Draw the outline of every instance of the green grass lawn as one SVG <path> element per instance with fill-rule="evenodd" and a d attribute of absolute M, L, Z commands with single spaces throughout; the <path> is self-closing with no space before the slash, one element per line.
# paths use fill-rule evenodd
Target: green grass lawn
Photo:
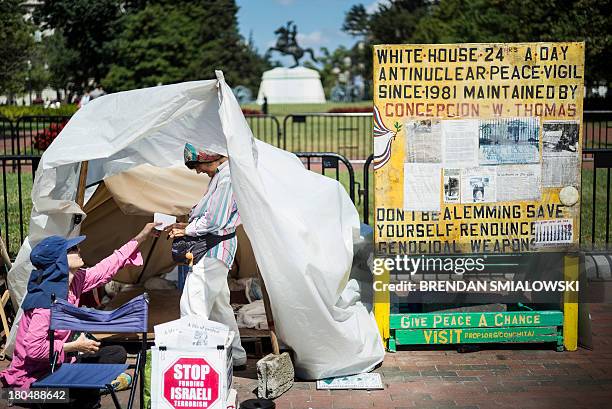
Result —
<path fill-rule="evenodd" d="M 27 236 L 32 205 L 31 198 L 31 189 L 33 181 L 33 174 L 25 171 L 21 175 L 22 184 L 20 189 L 18 182 L 18 174 L 6 172 L 6 191 L 3 179 L 0 177 L 0 191 L 3 192 L 3 198 L 5 191 L 8 207 L 8 212 L 4 200 L 0 201 L 0 225 L 2 228 L 2 238 L 6 241 L 6 222 L 8 217 L 8 231 L 9 239 L 7 245 L 11 257 L 15 257 L 21 245 L 20 214 L 19 204 L 21 200 L 22 206 L 21 213 L 23 224 L 21 227 L 23 230 L 23 237 Z"/>

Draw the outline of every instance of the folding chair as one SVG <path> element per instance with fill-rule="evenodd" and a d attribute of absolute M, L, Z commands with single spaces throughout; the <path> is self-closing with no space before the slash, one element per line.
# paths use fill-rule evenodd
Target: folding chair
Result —
<path fill-rule="evenodd" d="M 111 383 L 116 377 L 128 368 L 135 368 L 127 409 L 132 409 L 139 374 L 144 380 L 144 370 L 146 359 L 149 297 L 146 293 L 137 297 L 115 310 L 111 311 L 103 311 L 87 308 L 79 308 L 61 299 L 54 300 L 51 306 L 51 321 L 49 333 L 51 373 L 43 379 L 33 384 L 33 388 L 62 388 L 108 390 L 117 409 L 122 409 Z M 59 353 L 54 350 L 54 330 L 68 330 L 93 332 L 138 333 L 142 334 L 141 350 L 138 355 L 135 365 L 121 364 L 64 363 L 56 370 L 56 364 Z M 140 386 L 140 408 L 144 409 L 144 383 L 141 379 Z"/>

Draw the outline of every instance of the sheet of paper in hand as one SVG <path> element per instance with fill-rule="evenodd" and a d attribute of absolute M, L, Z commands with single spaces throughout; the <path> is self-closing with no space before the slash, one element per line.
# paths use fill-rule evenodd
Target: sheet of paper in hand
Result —
<path fill-rule="evenodd" d="M 176 223 L 176 217 L 171 215 L 168 215 L 163 213 L 159 213 L 155 212 L 154 215 L 154 222 L 157 223 L 162 223 L 162 224 L 155 227 L 156 229 L 160 231 L 164 229 L 168 226 L 173 224 Z"/>

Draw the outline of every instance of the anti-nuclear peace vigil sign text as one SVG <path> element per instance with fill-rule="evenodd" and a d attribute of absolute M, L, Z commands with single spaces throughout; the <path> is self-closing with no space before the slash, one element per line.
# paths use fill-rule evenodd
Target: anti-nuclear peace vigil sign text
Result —
<path fill-rule="evenodd" d="M 374 74 L 377 84 L 375 92 L 378 100 L 397 99 L 413 100 L 409 102 L 391 102 L 383 104 L 382 113 L 387 117 L 421 116 L 436 117 L 477 117 L 481 115 L 482 102 L 486 100 L 539 100 L 543 102 L 529 103 L 520 102 L 510 103 L 494 103 L 487 107 L 496 115 L 573 117 L 577 114 L 575 101 L 579 84 L 550 84 L 556 80 L 583 79 L 583 67 L 568 61 L 568 46 L 528 46 L 523 48 L 498 46 L 487 47 L 482 50 L 475 46 L 464 47 L 456 46 L 423 49 L 415 48 L 377 49 L 374 58 L 378 60 L 379 68 Z M 417 101 L 438 99 L 442 102 L 419 102 Z M 567 102 L 545 102 L 548 100 L 558 100 Z M 424 82 L 433 82 L 430 86 Z M 458 102 L 444 102 L 453 100 Z"/>

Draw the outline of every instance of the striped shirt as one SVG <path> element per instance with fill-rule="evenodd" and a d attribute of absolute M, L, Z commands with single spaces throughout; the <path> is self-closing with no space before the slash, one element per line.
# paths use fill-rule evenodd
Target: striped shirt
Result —
<path fill-rule="evenodd" d="M 185 234 L 189 236 L 199 236 L 211 233 L 217 235 L 225 235 L 235 232 L 237 227 L 241 224 L 241 220 L 234 197 L 230 177 L 229 162 L 226 161 L 219 166 L 216 173 L 210 181 L 208 190 L 197 205 L 192 208 L 189 217 L 189 223 L 185 230 Z M 220 259 L 229 269 L 233 263 L 237 248 L 237 236 L 222 242 L 205 253 L 205 257 Z"/>

